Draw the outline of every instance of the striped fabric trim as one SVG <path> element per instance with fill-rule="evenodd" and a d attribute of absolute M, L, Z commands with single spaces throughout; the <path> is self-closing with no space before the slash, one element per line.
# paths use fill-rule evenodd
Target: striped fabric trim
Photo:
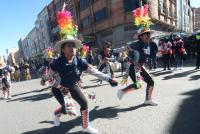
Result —
<path fill-rule="evenodd" d="M 88 127 L 89 119 L 88 111 L 87 110 L 83 110 L 85 111 L 82 111 L 82 122 L 83 128 L 87 128 Z"/>

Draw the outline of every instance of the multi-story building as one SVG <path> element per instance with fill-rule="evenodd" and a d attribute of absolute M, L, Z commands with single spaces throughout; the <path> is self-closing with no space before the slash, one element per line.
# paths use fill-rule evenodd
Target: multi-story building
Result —
<path fill-rule="evenodd" d="M 159 1 L 152 0 L 148 0 L 148 1 L 150 8 L 150 14 L 149 14 L 151 19 L 154 24 L 153 23 L 152 29 L 156 31 L 155 33 L 159 34 L 164 33 L 172 32 L 177 30 L 177 15 L 176 8 L 177 8 L 176 4 L 176 0 L 157 0 Z"/>
<path fill-rule="evenodd" d="M 190 0 L 177 0 L 177 10 L 178 16 L 177 14 L 178 24 L 177 23 L 178 30 L 190 33 L 194 32 L 193 31 L 193 12 L 192 8 L 190 4 Z"/>
<path fill-rule="evenodd" d="M 137 32 L 137 28 L 133 24 L 133 20 L 132 11 L 138 7 L 143 4 L 149 3 L 150 11 L 150 16 L 154 24 L 152 27 L 153 30 L 157 31 L 158 34 L 162 33 L 175 31 L 177 23 L 176 16 L 176 0 L 161 0 L 157 1 L 153 0 L 141 0 L 140 2 L 137 0 L 117 0 L 113 1 L 107 0 L 75 0 L 76 11 L 77 15 L 77 19 L 80 33 L 84 36 L 88 36 L 96 42 L 96 47 L 102 47 L 101 44 L 105 41 L 112 41 L 114 48 L 122 45 L 129 41 L 133 40 L 134 34 L 135 36 Z"/>
<path fill-rule="evenodd" d="M 7 59 L 7 63 L 11 65 L 15 64 L 19 64 L 21 59 L 20 56 L 19 52 L 19 48 L 11 48 L 7 50 L 7 55 L 8 55 Z"/>
<path fill-rule="evenodd" d="M 195 12 L 194 15 L 195 16 L 194 19 L 195 20 L 194 23 L 195 24 L 194 29 L 196 30 L 200 30 L 200 6 L 199 8 L 195 8 L 194 11 Z"/>
<path fill-rule="evenodd" d="M 66 3 L 66 7 L 65 10 L 67 10 L 71 12 L 73 17 L 74 22 L 76 23 L 76 18 L 75 14 L 76 16 L 74 5 L 74 0 L 54 0 L 47 6 L 48 12 L 50 25 L 50 29 L 51 39 L 52 43 L 54 43 L 60 39 L 59 32 L 59 30 L 56 18 L 56 14 L 57 12 L 62 10 L 64 3 L 64 2 Z"/>
<path fill-rule="evenodd" d="M 0 55 L 0 62 L 2 63 L 6 63 L 5 60 L 5 56 L 1 54 Z"/>
<path fill-rule="evenodd" d="M 40 48 L 41 51 L 42 49 L 42 52 L 45 48 L 53 46 L 52 45 L 50 38 L 50 29 L 49 18 L 48 13 L 47 6 L 45 6 L 42 11 L 38 14 L 37 19 L 35 23 L 36 31 L 37 32 L 38 44 Z"/>
<path fill-rule="evenodd" d="M 23 40 L 25 39 L 21 38 L 20 39 L 18 42 L 18 45 L 20 56 L 23 60 L 25 56 L 24 57 L 23 44 Z"/>
<path fill-rule="evenodd" d="M 42 50 L 39 45 L 37 35 L 36 28 L 35 27 L 29 32 L 30 33 L 26 36 L 29 48 L 30 55 L 30 59 L 35 60 L 33 59 L 37 59 L 37 56 L 42 53 Z"/>
<path fill-rule="evenodd" d="M 23 41 L 22 41 L 22 48 L 20 46 L 19 49 L 20 51 L 23 51 L 24 57 L 23 57 L 23 61 L 27 61 L 30 60 L 30 57 L 31 57 L 31 52 L 29 47 L 30 47 L 28 43 L 28 38 L 26 37 L 23 39 Z M 21 50 L 22 49 L 22 50 Z"/>

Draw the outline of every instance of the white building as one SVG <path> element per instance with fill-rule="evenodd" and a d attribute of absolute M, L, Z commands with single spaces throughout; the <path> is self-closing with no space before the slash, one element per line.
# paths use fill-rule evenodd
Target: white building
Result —
<path fill-rule="evenodd" d="M 177 0 L 177 10 L 178 22 L 177 24 L 178 30 L 190 33 L 194 32 L 193 31 L 193 12 L 192 8 L 190 4 L 190 0 Z"/>
<path fill-rule="evenodd" d="M 49 47 L 53 46 L 52 45 L 50 38 L 50 29 L 49 20 L 47 7 L 46 7 L 38 14 L 37 19 L 35 23 L 36 30 L 37 34 L 39 48 L 42 52 L 45 48 Z"/>
<path fill-rule="evenodd" d="M 40 54 L 42 50 L 41 49 L 38 43 L 37 32 L 36 33 L 36 28 L 34 27 L 26 37 L 29 48 L 29 52 L 30 56 L 29 54 L 30 57 L 29 57 L 31 60 L 36 59 L 38 54 Z"/>
<path fill-rule="evenodd" d="M 5 56 L 5 55 L 0 54 L 0 62 L 2 63 L 6 63 L 6 59 L 7 59 Z"/>
<path fill-rule="evenodd" d="M 19 64 L 19 63 L 21 59 L 20 60 L 19 48 L 17 47 L 15 48 L 11 48 L 7 49 L 7 63 L 11 65 L 14 63 L 15 64 Z"/>
<path fill-rule="evenodd" d="M 198 30 L 200 30 L 200 6 L 199 8 L 196 8 L 194 9 L 195 15 L 194 14 L 195 19 L 195 23 L 194 21 L 195 26 L 194 27 L 195 31 Z"/>
<path fill-rule="evenodd" d="M 31 56 L 30 48 L 29 47 L 31 46 L 29 46 L 27 37 L 23 39 L 22 44 L 22 48 L 18 48 L 21 49 L 22 49 L 23 53 L 23 57 L 24 55 L 23 59 L 25 60 L 29 60 Z"/>

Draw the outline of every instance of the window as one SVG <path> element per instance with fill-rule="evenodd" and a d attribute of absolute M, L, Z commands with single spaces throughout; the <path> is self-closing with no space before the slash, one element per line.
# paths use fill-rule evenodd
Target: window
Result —
<path fill-rule="evenodd" d="M 105 37 L 110 36 L 114 33 L 113 32 L 112 30 L 107 30 L 103 32 L 99 35 L 102 37 Z"/>
<path fill-rule="evenodd" d="M 54 9 L 52 7 L 50 10 L 50 16 L 54 16 Z"/>
<path fill-rule="evenodd" d="M 88 4 L 89 4 L 89 0 L 80 0 L 79 7 L 80 5 L 80 10 L 85 10 L 83 9 L 87 8 Z"/>
<path fill-rule="evenodd" d="M 140 4 L 143 5 L 147 4 L 147 0 L 123 0 L 124 4 L 125 13 L 126 12 L 130 12 L 135 9 L 141 6 L 140 5 Z"/>
<path fill-rule="evenodd" d="M 90 26 L 91 24 L 91 18 L 92 17 L 88 16 L 86 17 L 81 20 L 81 28 L 86 28 Z"/>
<path fill-rule="evenodd" d="M 171 6 L 170 5 L 169 12 L 169 16 L 172 17 L 173 17 L 173 10 Z"/>
<path fill-rule="evenodd" d="M 60 9 L 61 11 L 62 4 L 61 6 L 61 2 L 57 2 L 55 5 L 55 10 L 57 13 Z"/>
<path fill-rule="evenodd" d="M 105 20 L 107 17 L 107 12 L 106 8 L 103 9 L 98 11 L 94 14 L 95 18 L 95 22 L 97 22 Z"/>
<path fill-rule="evenodd" d="M 42 32 L 42 37 L 44 40 L 45 37 L 44 32 Z"/>
<path fill-rule="evenodd" d="M 167 7 L 166 3 L 163 3 L 163 8 L 162 13 L 167 14 Z"/>
<path fill-rule="evenodd" d="M 92 0 L 92 3 L 94 3 L 99 0 Z"/>
<path fill-rule="evenodd" d="M 129 25 L 124 27 L 124 31 L 133 31 L 137 29 L 137 27 L 133 25 Z"/>
<path fill-rule="evenodd" d="M 139 1 L 137 0 L 123 0 L 124 4 L 125 13 L 126 12 L 130 12 L 136 8 L 139 7 Z"/>

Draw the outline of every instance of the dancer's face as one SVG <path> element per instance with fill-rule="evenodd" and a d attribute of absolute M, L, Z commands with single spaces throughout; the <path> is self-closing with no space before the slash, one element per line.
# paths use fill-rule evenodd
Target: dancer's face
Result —
<path fill-rule="evenodd" d="M 63 45 L 65 47 L 62 48 L 62 52 L 63 52 L 65 56 L 69 57 L 73 57 L 76 53 L 76 47 L 74 43 L 72 42 L 68 42 Z"/>
<path fill-rule="evenodd" d="M 141 35 L 141 39 L 144 43 L 148 43 L 150 41 L 151 35 L 148 31 L 147 33 L 145 33 Z"/>

